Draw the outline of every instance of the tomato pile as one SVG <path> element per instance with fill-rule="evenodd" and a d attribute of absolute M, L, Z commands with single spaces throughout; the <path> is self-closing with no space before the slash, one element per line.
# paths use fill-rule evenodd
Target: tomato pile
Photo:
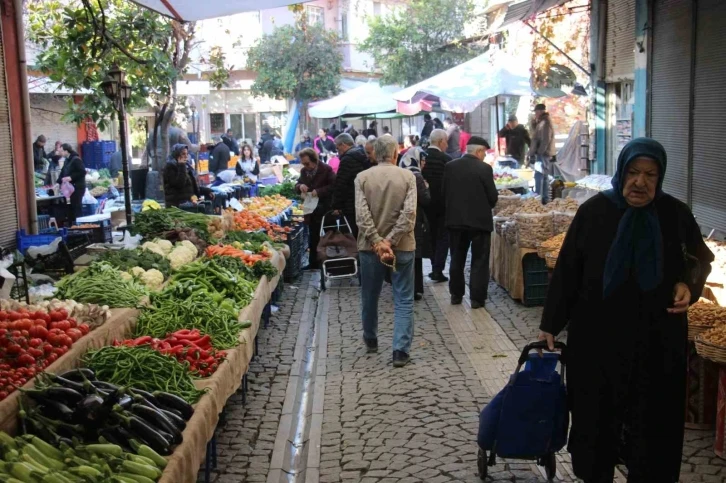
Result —
<path fill-rule="evenodd" d="M 135 339 L 129 339 L 122 341 L 114 341 L 113 345 L 131 347 L 148 346 L 161 353 L 176 358 L 181 364 L 188 363 L 189 369 L 193 375 L 202 378 L 211 376 L 225 359 L 227 352 L 216 350 L 212 347 L 211 338 L 208 334 L 203 336 L 200 331 L 196 329 L 191 330 L 183 329 L 170 334 L 164 339 L 153 338 L 149 336 L 142 336 Z"/>
<path fill-rule="evenodd" d="M 2 400 L 68 351 L 74 342 L 90 331 L 88 324 L 77 324 L 74 318 L 69 318 L 65 308 L 48 312 L 43 311 L 31 312 L 25 310 L 15 311 L 0 311 L 0 400 Z"/>

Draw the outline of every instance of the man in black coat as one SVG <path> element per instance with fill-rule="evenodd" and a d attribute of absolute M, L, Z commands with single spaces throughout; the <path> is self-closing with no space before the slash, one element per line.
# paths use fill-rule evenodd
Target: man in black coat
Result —
<path fill-rule="evenodd" d="M 449 280 L 443 273 L 448 256 L 449 248 L 449 241 L 445 223 L 445 201 L 443 197 L 443 182 L 445 165 L 453 159 L 446 153 L 448 136 L 445 130 L 435 129 L 430 134 L 430 143 L 427 153 L 426 163 L 422 171 L 423 178 L 428 182 L 431 195 L 431 201 L 426 211 L 427 218 L 429 222 L 433 257 L 431 258 L 432 270 L 428 277 L 437 282 L 445 282 Z"/>
<path fill-rule="evenodd" d="M 229 146 L 222 141 L 219 141 L 214 148 L 211 154 L 209 162 L 209 172 L 216 175 L 221 172 L 227 169 L 228 164 L 231 158 L 231 152 Z"/>
<path fill-rule="evenodd" d="M 357 175 L 370 167 L 370 162 L 363 147 L 355 145 L 353 138 L 348 133 L 342 133 L 335 140 L 336 148 L 339 154 L 340 162 L 333 189 L 333 196 L 332 209 L 344 215 L 350 225 L 354 235 L 357 239 L 358 229 L 356 222 L 355 199 L 355 187 L 354 182 Z"/>
<path fill-rule="evenodd" d="M 263 128 L 263 133 L 257 145 L 258 150 L 258 154 L 260 158 L 260 163 L 269 163 L 271 157 L 271 153 L 273 145 L 274 136 L 270 132 L 270 128 L 268 127 Z"/>
<path fill-rule="evenodd" d="M 223 142 L 229 147 L 231 152 L 238 156 L 239 156 L 240 152 L 239 144 L 235 138 L 234 133 L 232 129 L 228 129 L 222 137 Z"/>
<path fill-rule="evenodd" d="M 461 304 L 465 291 L 464 269 L 468 252 L 471 245 L 472 257 L 470 283 L 471 309 L 483 308 L 486 301 L 490 275 L 489 262 L 491 235 L 493 228 L 492 208 L 497 204 L 498 194 L 495 185 L 492 167 L 483 162 L 487 151 L 490 147 L 486 140 L 478 136 L 472 136 L 467 145 L 467 153 L 462 157 L 447 164 L 444 172 L 443 193 L 446 205 L 446 226 L 449 232 L 452 255 L 449 288 L 452 305 Z"/>
<path fill-rule="evenodd" d="M 510 115 L 507 123 L 503 129 L 499 131 L 498 136 L 506 139 L 506 147 L 507 153 L 518 161 L 520 165 L 524 162 L 525 150 L 525 145 L 527 146 L 531 145 L 531 140 L 527 129 L 522 125 L 518 123 L 518 118 L 514 115 Z"/>
<path fill-rule="evenodd" d="M 425 138 L 430 137 L 431 134 L 434 128 L 434 124 L 432 120 L 432 118 L 430 114 L 425 114 L 424 117 L 424 125 L 420 136 L 422 139 Z"/>

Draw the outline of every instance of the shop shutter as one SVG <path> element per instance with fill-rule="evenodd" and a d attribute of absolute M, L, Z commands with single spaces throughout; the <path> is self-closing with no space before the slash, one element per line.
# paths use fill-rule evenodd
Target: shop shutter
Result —
<path fill-rule="evenodd" d="M 609 0 L 608 2 L 605 56 L 606 60 L 605 75 L 607 83 L 625 79 L 634 79 L 635 22 L 635 0 Z"/>
<path fill-rule="evenodd" d="M 726 234 L 726 197 L 723 192 L 726 187 L 726 163 L 724 159 L 723 133 L 724 115 L 726 104 L 723 87 L 726 67 L 726 4 L 722 0 L 699 0 L 697 15 L 696 57 L 694 83 L 693 158 L 692 209 L 702 227 L 715 228 Z"/>
<path fill-rule="evenodd" d="M 15 234 L 18 228 L 17 198 L 15 185 L 14 160 L 13 156 L 8 95 L 5 66 L 4 44 L 0 33 L 0 192 L 2 196 L 2 202 L 0 202 L 0 247 L 15 247 Z"/>
<path fill-rule="evenodd" d="M 653 34 L 651 87 L 650 136 L 664 144 L 668 157 L 668 165 L 663 190 L 687 203 L 688 200 L 688 181 L 689 121 L 691 78 L 690 72 L 691 58 L 691 37 L 692 27 L 691 0 L 656 0 L 653 12 Z"/>

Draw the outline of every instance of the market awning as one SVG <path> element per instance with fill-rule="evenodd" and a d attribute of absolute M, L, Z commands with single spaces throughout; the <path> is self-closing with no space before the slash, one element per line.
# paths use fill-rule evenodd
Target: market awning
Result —
<path fill-rule="evenodd" d="M 398 111 L 410 113 L 417 108 L 422 111 L 425 104 L 439 103 L 442 110 L 462 113 L 474 111 L 484 100 L 500 95 L 521 96 L 533 94 L 530 83 L 529 65 L 502 53 L 492 54 L 488 52 L 473 59 L 394 94 L 393 98 L 398 101 Z"/>
<path fill-rule="evenodd" d="M 310 104 L 309 115 L 314 118 L 330 119 L 340 117 L 358 117 L 395 112 L 396 104 L 392 94 L 400 89 L 394 86 L 381 87 L 377 82 L 369 82 L 332 98 Z"/>
<path fill-rule="evenodd" d="M 568 0 L 525 0 L 525 1 L 509 5 L 505 16 L 502 22 L 503 23 L 497 27 L 501 28 L 518 21 L 528 20 L 539 13 L 543 12 L 566 2 Z"/>
<path fill-rule="evenodd" d="M 258 0 L 208 0 L 204 1 L 196 0 L 130 0 L 139 5 L 155 11 L 163 15 L 171 17 L 181 21 L 194 21 L 222 17 L 245 12 L 259 10 L 261 6 L 265 9 L 277 8 L 294 4 L 303 3 L 311 0 L 267 0 L 263 7 Z"/>

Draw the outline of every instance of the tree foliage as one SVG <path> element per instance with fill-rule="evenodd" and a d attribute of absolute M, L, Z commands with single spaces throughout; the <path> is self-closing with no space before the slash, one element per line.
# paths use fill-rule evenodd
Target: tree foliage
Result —
<path fill-rule="evenodd" d="M 257 73 L 257 77 L 252 86 L 252 93 L 257 96 L 265 95 L 277 99 L 293 99 L 307 104 L 309 101 L 327 98 L 338 93 L 343 58 L 337 47 L 340 41 L 336 32 L 325 30 L 321 25 L 308 25 L 304 10 L 296 9 L 297 19 L 294 25 L 278 26 L 273 33 L 262 37 L 249 49 L 247 63 L 247 69 Z"/>
<path fill-rule="evenodd" d="M 78 92 L 90 91 L 78 105 L 70 99 L 66 119 L 78 123 L 90 118 L 103 129 L 114 112 L 113 106 L 100 89 L 100 84 L 114 63 L 127 73 L 127 81 L 132 87 L 132 97 L 129 103 L 130 109 L 148 105 L 149 98 L 164 101 L 172 95 L 175 83 L 188 63 L 188 54 L 182 44 L 193 35 L 193 26 L 182 26 L 151 11 L 124 0 L 41 0 L 28 3 L 28 39 L 41 49 L 34 67 L 67 89 Z"/>
<path fill-rule="evenodd" d="M 471 20 L 474 9 L 472 0 L 413 0 L 407 5 L 403 5 L 388 15 L 369 19 L 369 37 L 361 44 L 361 50 L 370 54 L 375 62 L 375 66 L 383 71 L 382 83 L 410 85 L 430 77 L 472 58 L 478 53 L 475 49 L 463 43 L 458 43 L 465 24 Z"/>

